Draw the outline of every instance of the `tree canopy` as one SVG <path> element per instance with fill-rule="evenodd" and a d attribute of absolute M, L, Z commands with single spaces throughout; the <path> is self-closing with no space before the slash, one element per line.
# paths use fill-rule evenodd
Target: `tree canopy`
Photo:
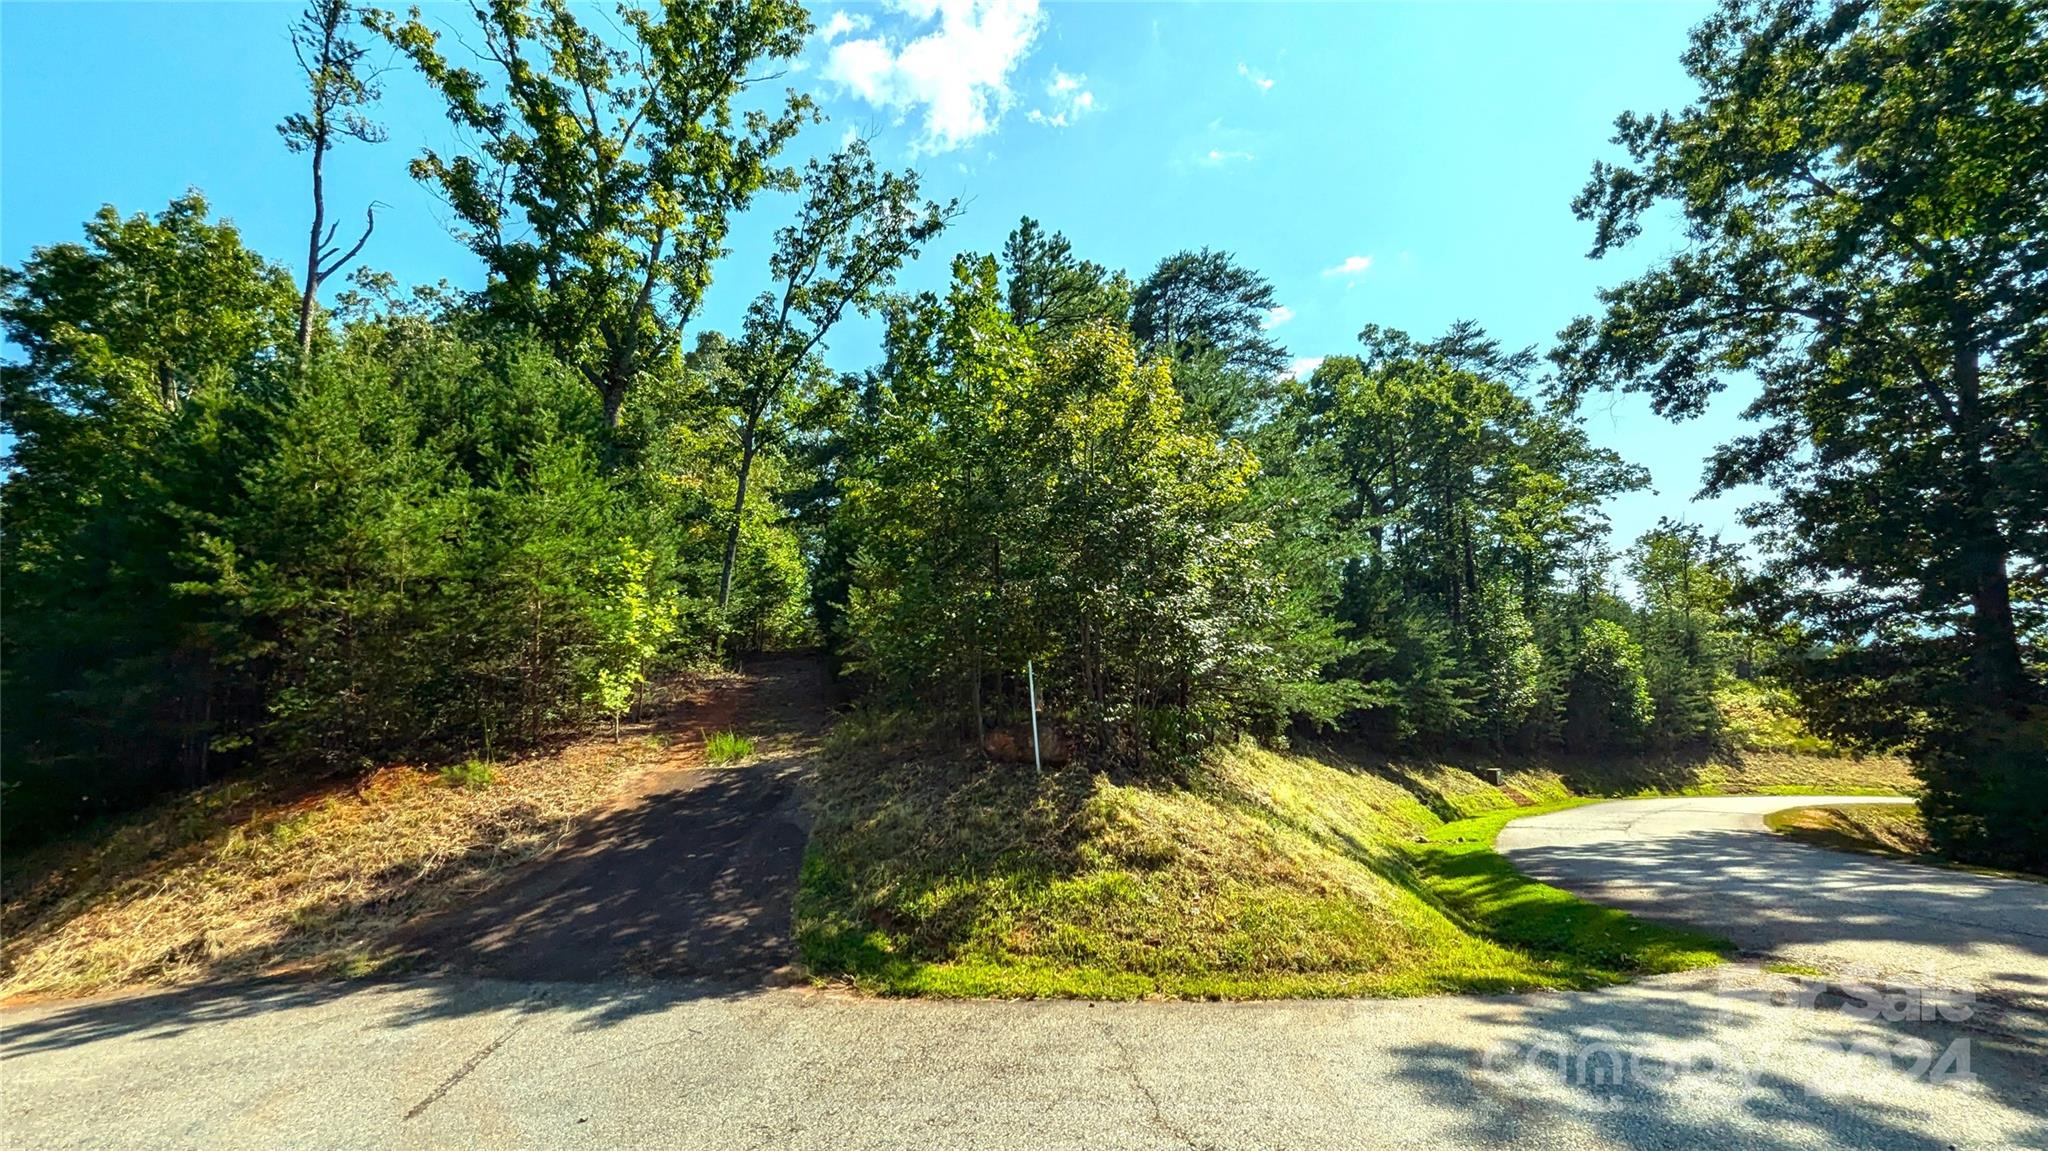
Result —
<path fill-rule="evenodd" d="M 1834 734 L 1878 746 L 1911 744 L 1921 749 L 1938 833 L 1961 849 L 2033 860 L 2048 837 L 2048 714 L 2043 711 L 2044 556 L 2048 556 L 2048 466 L 2044 466 L 2048 329 L 2048 24 L 2038 3 L 1815 3 L 1731 1 L 1696 31 L 1684 61 L 1702 94 L 1679 112 L 1621 116 L 1616 137 L 1627 162 L 1598 165 L 1574 209 L 1594 225 L 1596 258 L 1628 245 L 1659 206 L 1674 206 L 1686 221 L 1687 249 L 1601 295 L 1604 311 L 1566 328 L 1556 358 L 1566 396 L 1610 386 L 1645 393 L 1660 413 L 1694 416 L 1739 372 L 1755 377 L 1761 391 L 1744 414 L 1762 426 L 1717 450 L 1704 477 L 1708 494 L 1762 482 L 1777 496 L 1751 513 L 1772 556 L 1769 592 L 1828 643 L 1795 669 L 1812 713 Z M 2019 806 L 1986 804 L 1997 793 L 2033 797 Z"/>
<path fill-rule="evenodd" d="M 464 145 L 413 160 L 486 268 L 474 292 L 363 270 L 326 311 L 321 285 L 356 256 L 327 221 L 321 167 L 335 141 L 378 137 L 357 8 L 315 0 L 294 33 L 309 101 L 280 130 L 312 162 L 311 228 L 298 282 L 189 193 L 154 216 L 108 209 L 0 275 L 0 327 L 19 354 L 0 367 L 7 530 L 0 534 L 0 790 L 7 837 L 44 835 L 249 765 L 336 774 L 387 761 L 487 757 L 631 712 L 657 677 L 774 647 L 824 646 L 853 691 L 998 771 L 974 749 L 1031 715 L 1093 769 L 1195 784 L 1218 743 L 1341 735 L 1391 752 L 1709 754 L 1749 739 L 1737 702 L 1793 696 L 1810 728 L 1848 748 L 1910 751 L 1927 783 L 1931 826 L 1956 856 L 2035 867 L 2048 840 L 2044 426 L 2048 263 L 2048 24 L 2038 3 L 1732 0 L 1698 29 L 1684 60 L 1701 94 L 1680 111 L 1620 118 L 1620 162 L 1598 164 L 1576 207 L 1606 257 L 1675 212 L 1687 244 L 1605 291 L 1544 361 L 1465 320 L 1421 336 L 1371 324 L 1300 379 L 1272 326 L 1282 301 L 1265 275 L 1198 237 L 1136 280 L 1027 216 L 996 252 L 954 252 L 941 291 L 907 291 L 904 271 L 940 244 L 957 212 L 851 135 L 799 166 L 781 157 L 820 117 L 803 95 L 767 92 L 811 30 L 794 0 L 670 0 L 624 7 L 600 30 L 566 0 L 472 0 L 459 36 L 383 12 L 367 16 L 446 109 Z M 1764 484 L 1755 548 L 1734 547 L 1673 514 L 1633 541 L 1613 541 L 1606 508 L 1648 475 L 1590 437 L 1574 405 L 1598 389 L 1641 391 L 1665 415 L 1695 416 L 1738 378 L 1756 385 L 1748 429 L 1708 461 L 1707 492 Z M 743 212 L 769 213 L 766 286 L 723 332 L 697 314 Z M 851 371 L 825 354 L 861 314 L 880 319 L 880 356 Z"/>

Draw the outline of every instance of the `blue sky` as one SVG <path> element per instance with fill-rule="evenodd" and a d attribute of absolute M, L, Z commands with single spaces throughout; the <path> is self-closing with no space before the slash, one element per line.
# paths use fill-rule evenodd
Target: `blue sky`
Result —
<path fill-rule="evenodd" d="M 849 128 L 875 132 L 884 159 L 923 171 L 930 193 L 961 198 L 968 212 L 905 279 L 911 287 L 939 286 L 955 251 L 993 251 L 1024 213 L 1066 233 L 1083 256 L 1139 275 L 1179 248 L 1223 247 L 1272 279 L 1287 310 L 1274 330 L 1300 359 L 1350 351 L 1366 322 L 1433 335 L 1458 318 L 1476 319 L 1509 344 L 1545 347 L 1569 318 L 1594 307 L 1594 293 L 1678 243 L 1677 234 L 1647 234 L 1628 259 L 1585 260 L 1590 232 L 1568 209 L 1620 111 L 1678 107 L 1692 92 L 1677 59 L 1704 3 L 1448 4 L 1039 4 L 1026 0 L 895 0 L 815 6 L 820 32 L 787 82 L 814 93 L 831 119 L 805 136 L 798 154 L 831 150 Z M 9 3 L 0 9 L 0 260 L 16 264 L 36 245 L 70 239 L 102 203 L 152 212 L 188 186 L 200 188 L 256 249 L 295 268 L 304 250 L 307 175 L 273 130 L 302 97 L 287 41 L 291 5 Z M 421 145 L 449 146 L 446 122 L 411 77 L 397 71 L 380 112 L 391 142 L 343 148 L 329 163 L 329 212 L 352 218 L 372 198 L 388 204 L 364 260 L 410 281 L 480 282 L 478 265 L 446 235 L 446 210 L 404 172 Z M 1596 398 L 1587 415 L 1592 436 L 1651 469 L 1658 489 L 1618 500 L 1611 511 L 1621 542 L 1668 514 L 1738 537 L 1734 500 L 1691 503 L 1706 450 L 1738 428 L 1739 401 L 1725 398 L 1705 419 L 1674 427 L 1631 398 Z M 728 326 L 763 281 L 766 237 L 791 205 L 766 198 L 743 223 L 701 323 Z M 845 368 L 873 361 L 874 329 L 858 325 L 834 343 L 830 358 Z M 445 2 L 426 5 L 428 18 L 453 24 L 464 10 Z"/>

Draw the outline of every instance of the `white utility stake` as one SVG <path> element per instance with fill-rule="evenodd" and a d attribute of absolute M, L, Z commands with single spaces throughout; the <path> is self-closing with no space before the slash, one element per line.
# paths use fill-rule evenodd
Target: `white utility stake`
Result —
<path fill-rule="evenodd" d="M 1031 710 L 1034 762 L 1035 773 L 1042 774 L 1042 764 L 1040 756 L 1038 714 L 1035 690 L 1035 673 L 1033 661 L 1027 660 L 1027 687 Z"/>

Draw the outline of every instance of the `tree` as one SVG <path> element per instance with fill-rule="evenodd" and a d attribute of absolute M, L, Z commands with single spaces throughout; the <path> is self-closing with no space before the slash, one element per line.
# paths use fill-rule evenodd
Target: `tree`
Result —
<path fill-rule="evenodd" d="M 0 269 L 0 327 L 21 358 L 0 366 L 0 409 L 9 443 L 3 470 L 6 531 L 0 534 L 0 653 L 7 833 L 51 830 L 104 805 L 134 802 L 169 783 L 202 781 L 210 770 L 213 739 L 230 714 L 250 702 L 241 679 L 214 659 L 228 642 L 221 615 L 180 587 L 203 573 L 203 537 L 239 506 L 241 469 L 268 449 L 279 388 L 275 369 L 291 346 L 296 295 L 288 272 L 245 249 L 231 224 L 208 222 L 206 202 L 194 192 L 155 216 L 122 217 L 109 205 L 87 224 L 85 242 L 38 247 L 20 267 Z"/>
<path fill-rule="evenodd" d="M 1095 262 L 1076 259 L 1069 240 L 1060 232 L 1047 233 L 1037 221 L 1026 215 L 1006 239 L 1001 260 L 1006 273 L 1006 298 L 1013 323 L 1027 331 L 1066 335 L 1089 323 L 1104 322 L 1124 327 L 1130 320 L 1132 286 L 1121 272 L 1113 273 Z"/>
<path fill-rule="evenodd" d="M 1270 284 L 1256 272 L 1238 265 L 1230 254 L 1206 249 L 1170 255 L 1138 286 L 1132 298 L 1131 329 L 1144 355 L 1171 360 L 1176 383 L 1192 413 L 1224 437 L 1248 434 L 1268 411 L 1279 376 L 1288 364 L 1287 350 L 1264 331 L 1278 300 Z"/>
<path fill-rule="evenodd" d="M 1576 752 L 1592 752 L 1632 746 L 1643 736 L 1654 718 L 1654 706 L 1642 673 L 1643 649 L 1620 624 L 1599 618 L 1585 625 L 1573 663 L 1564 722 L 1566 745 Z"/>
<path fill-rule="evenodd" d="M 362 251 L 375 227 L 375 203 L 366 210 L 366 230 L 349 250 L 337 256 L 333 242 L 339 224 L 327 227 L 324 182 L 325 154 L 339 138 L 377 144 L 386 138 L 385 130 L 358 111 L 381 97 L 376 74 L 365 75 L 362 70 L 367 49 L 351 39 L 347 25 L 355 11 L 351 0 L 312 0 L 292 29 L 291 40 L 298 62 L 308 81 L 309 111 L 290 114 L 277 128 L 291 152 L 310 154 L 312 211 L 306 271 L 298 312 L 297 331 L 301 359 L 311 354 L 313 312 L 321 285 Z"/>
<path fill-rule="evenodd" d="M 673 356 L 724 252 L 731 219 L 762 187 L 783 186 L 793 178 L 773 160 L 811 114 L 810 100 L 791 91 L 777 112 L 734 109 L 746 89 L 765 80 L 756 67 L 797 55 L 811 26 L 798 0 L 666 0 L 652 7 L 621 5 L 617 16 L 632 45 L 617 46 L 578 22 L 569 0 L 472 0 L 481 57 L 493 68 L 493 77 L 450 63 L 417 13 L 402 25 L 386 17 L 379 25 L 411 58 L 448 107 L 451 120 L 477 140 L 473 152 L 450 158 L 429 149 L 413 162 L 413 175 L 439 190 L 466 229 L 462 236 L 490 271 L 489 302 L 506 320 L 534 329 L 557 357 L 580 373 L 601 396 L 608 422 L 617 427 L 626 397 L 650 366 Z"/>
<path fill-rule="evenodd" d="M 7 367 L 9 417 L 48 414 L 62 417 L 171 416 L 199 389 L 232 379 L 237 369 L 264 358 L 280 345 L 279 298 L 295 298 L 288 274 L 244 247 L 231 223 L 208 224 L 206 199 L 193 190 L 153 218 L 140 214 L 124 218 L 107 205 L 85 226 L 86 242 L 40 246 L 19 269 L 0 269 L 0 321 L 27 361 Z"/>
<path fill-rule="evenodd" d="M 888 362 L 875 383 L 874 419 L 843 466 L 839 520 L 853 556 L 840 637 L 855 668 L 891 695 L 981 719 L 991 695 L 998 713 L 1023 700 L 1016 671 L 1033 660 L 1045 710 L 1101 754 L 1135 764 L 1184 768 L 1213 737 L 1315 697 L 1295 689 L 1321 670 L 1268 640 L 1277 622 L 1278 583 L 1257 562 L 1264 528 L 1243 514 L 1253 462 L 1243 450 L 1188 422 L 1164 362 L 1140 362 L 1128 334 L 1101 324 L 1055 340 L 1028 336 L 1012 322 L 993 259 L 961 258 L 949 297 L 902 302 L 892 310 Z"/>
<path fill-rule="evenodd" d="M 728 603 L 751 474 L 765 419 L 799 370 L 806 366 L 847 311 L 868 311 L 889 287 L 899 269 L 957 213 L 957 204 L 920 203 L 917 175 L 879 171 L 865 140 L 857 139 L 825 161 L 811 161 L 802 180 L 807 194 L 797 220 L 778 231 L 769 271 L 780 287 L 757 298 L 749 309 L 729 377 L 738 381 L 739 447 L 736 493 L 718 586 L 718 606 L 722 612 Z"/>
<path fill-rule="evenodd" d="M 1275 444 L 1265 453 L 1287 470 L 1328 484 L 1322 516 L 1345 567 L 1336 610 L 1361 646 L 1346 670 L 1376 691 L 1373 722 L 1389 736 L 1473 737 L 1507 738 L 1539 710 L 1531 682 L 1545 664 L 1532 636 L 1535 615 L 1574 553 L 1607 531 L 1601 501 L 1647 482 L 1641 470 L 1590 444 L 1576 420 L 1538 406 L 1517 390 L 1532 357 L 1504 352 L 1474 325 L 1463 324 L 1427 343 L 1373 326 L 1360 333 L 1366 356 L 1328 356 L 1307 381 L 1289 388 L 1274 420 Z M 1567 664 L 1571 653 L 1557 650 L 1555 664 Z"/>
<path fill-rule="evenodd" d="M 1164 259 L 1138 287 L 1133 298 L 1132 331 L 1146 353 L 1188 358 L 1215 351 L 1231 369 L 1262 376 L 1273 376 L 1287 368 L 1287 349 L 1265 334 L 1265 326 L 1278 301 L 1271 284 L 1260 274 L 1237 264 L 1229 253 L 1204 248 L 1199 251 L 1184 251 Z"/>
<path fill-rule="evenodd" d="M 1639 537 L 1627 554 L 1627 573 L 1636 586 L 1640 607 L 1637 629 L 1644 651 L 1644 676 L 1655 707 L 1655 736 L 1669 745 L 1717 738 L 1723 723 L 1715 693 L 1731 672 L 1734 646 L 1731 607 L 1742 572 L 1735 551 L 1694 525 L 1665 519 Z"/>
<path fill-rule="evenodd" d="M 1704 479 L 1708 494 L 1762 481 L 1781 493 L 1752 517 L 1776 555 L 1766 572 L 1785 610 L 1812 622 L 1827 648 L 1791 671 L 1813 720 L 1829 735 L 1866 746 L 1909 745 L 1927 776 L 1929 824 L 1950 848 L 1986 860 L 2042 862 L 2048 832 L 2048 718 L 2043 716 L 2043 557 L 2048 554 L 2048 475 L 2041 438 L 2048 404 L 2048 141 L 2040 93 L 2048 82 L 2048 23 L 2039 4 L 2019 1 L 1812 4 L 1790 0 L 1731 0 L 1696 30 L 1684 61 L 1702 94 L 1678 113 L 1621 116 L 1616 138 L 1628 162 L 1598 165 L 1573 209 L 1595 225 L 1595 258 L 1626 246 L 1665 203 L 1682 213 L 1689 242 L 1681 253 L 1601 295 L 1605 314 L 1571 323 L 1556 356 L 1566 397 L 1605 387 L 1641 392 L 1671 418 L 1696 416 L 1735 373 L 1753 373 L 1762 389 L 1746 413 L 1763 427 L 1718 449 Z M 1950 763 L 2004 777 L 2009 794 L 1975 780 L 1947 786 Z M 1982 757 L 1964 749 L 1981 735 Z"/>

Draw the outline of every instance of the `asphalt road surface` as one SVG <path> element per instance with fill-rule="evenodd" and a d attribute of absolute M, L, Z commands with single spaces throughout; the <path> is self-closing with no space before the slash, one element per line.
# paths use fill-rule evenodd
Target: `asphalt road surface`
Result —
<path fill-rule="evenodd" d="M 1855 993 L 1855 985 L 1767 973 L 1750 963 L 1590 993 L 1387 1001 L 1121 1004 L 879 1001 L 795 988 L 622 978 L 542 984 L 459 973 L 380 985 L 273 983 L 21 1007 L 0 1013 L 0 1107 L 9 1148 L 638 1147 L 729 1148 L 1508 1148 L 2048 1148 L 2048 1046 L 2024 1003 Z M 1503 842 L 1518 865 L 1740 935 L 1747 947 L 1905 971 L 1934 953 L 2010 992 L 2043 978 L 2040 888 L 1796 847 L 1765 838 L 1756 812 L 1796 800 L 1601 805 L 1512 825 Z"/>
<path fill-rule="evenodd" d="M 1596 901 L 1643 915 L 1706 927 L 1765 959 L 1910 985 L 1954 988 L 2048 1014 L 2048 885 L 1815 848 L 1774 834 L 1762 822 L 1768 812 L 1799 806 L 1888 802 L 1856 797 L 1715 797 L 1618 801 L 1530 817 L 1507 824 L 1496 844 L 1521 872 Z"/>

